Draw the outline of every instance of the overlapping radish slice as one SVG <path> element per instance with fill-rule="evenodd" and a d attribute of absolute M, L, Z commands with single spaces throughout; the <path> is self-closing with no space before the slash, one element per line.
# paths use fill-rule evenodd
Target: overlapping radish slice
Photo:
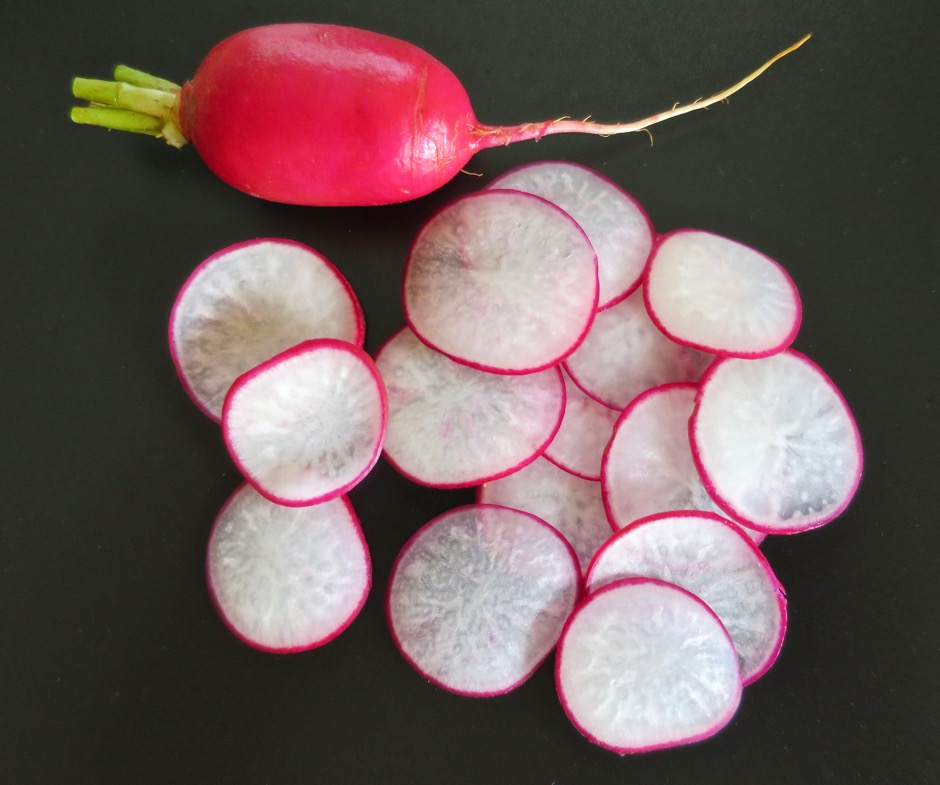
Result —
<path fill-rule="evenodd" d="M 229 390 L 223 409 L 223 434 L 231 456 L 244 475 L 264 496 L 277 503 L 295 506 L 318 503 L 343 494 L 357 484 L 379 459 L 386 428 L 387 402 L 384 384 L 371 358 L 355 345 L 333 339 L 314 339 L 279 354 L 238 378 Z"/>
<path fill-rule="evenodd" d="M 831 379 L 812 361 L 796 351 L 788 350 L 772 357 L 751 361 L 732 359 L 717 361 L 705 374 L 689 430 L 696 461 L 710 494 L 731 517 L 766 533 L 796 533 L 830 522 L 845 509 L 857 489 L 862 469 L 862 449 L 859 433 L 851 411 Z"/>
<path fill-rule="evenodd" d="M 211 256 L 196 269 L 183 286 L 173 306 L 169 327 L 170 351 L 182 383 L 197 405 L 214 419 L 220 419 L 225 396 L 236 378 L 269 358 L 305 340 L 319 337 L 338 338 L 361 346 L 364 338 L 364 321 L 361 307 L 347 281 L 329 261 L 308 247 L 292 241 L 277 239 L 263 239 L 233 245 Z"/>
<path fill-rule="evenodd" d="M 580 225 L 595 249 L 598 264 L 599 294 L 598 309 L 606 308 L 623 299 L 638 286 L 653 244 L 654 231 L 648 216 L 636 201 L 610 180 L 582 165 L 558 161 L 546 161 L 517 167 L 494 180 L 488 187 L 523 191 L 542 197 L 563 209 Z"/>
<path fill-rule="evenodd" d="M 513 472 L 539 456 L 558 430 L 565 407 L 564 385 L 557 367 L 526 375 L 496 375 L 457 363 L 425 345 L 406 327 L 395 334 L 378 352 L 375 360 L 387 387 L 389 407 L 388 428 L 384 446 L 386 457 L 401 473 L 418 483 L 438 487 L 466 487 Z"/>
<path fill-rule="evenodd" d="M 588 593 L 619 579 L 642 576 L 661 579 L 690 591 L 706 603 L 717 615 L 729 633 L 738 654 L 744 685 L 753 682 L 769 668 L 779 653 L 786 626 L 786 602 L 784 592 L 765 557 L 751 540 L 738 526 L 715 514 L 697 511 L 673 511 L 650 516 L 636 521 L 618 532 L 604 544 L 592 562 L 585 578 Z"/>
<path fill-rule="evenodd" d="M 580 572 L 574 552 L 561 535 L 543 521 L 527 513 L 496 506 L 470 505 L 449 511 L 422 527 L 405 545 L 392 568 L 387 598 L 387 611 L 391 634 L 406 660 L 427 679 L 452 692 L 480 697 L 506 693 L 525 681 L 553 648 L 580 592 Z"/>
<path fill-rule="evenodd" d="M 677 343 L 666 337 L 649 318 L 641 289 L 613 307 L 598 313 L 586 338 L 564 363 L 574 382 L 590 396 L 613 408 L 622 409 L 641 393 L 652 387 L 674 382 L 696 382 L 715 356 Z"/>
<path fill-rule="evenodd" d="M 553 366 L 573 351 L 590 328 L 597 303 L 598 289 L 595 252 L 581 228 L 561 209 L 539 197 L 514 191 L 489 190 L 462 197 L 441 210 L 422 227 L 411 249 L 404 272 L 403 297 L 406 320 L 422 341 L 464 364 L 498 373 L 527 373 Z"/>
<path fill-rule="evenodd" d="M 755 250 L 738 242 L 705 231 L 682 229 L 662 236 L 653 251 L 647 269 L 644 290 L 650 317 L 663 332 L 677 342 L 720 355 L 754 358 L 771 355 L 789 346 L 797 334 L 801 318 L 801 301 L 792 279 L 779 264 Z"/>
<path fill-rule="evenodd" d="M 591 559 L 600 546 L 610 537 L 610 527 L 603 504 L 599 482 L 586 480 L 563 470 L 541 456 L 521 470 L 481 485 L 477 499 L 482 503 L 497 504 L 531 513 L 555 527 L 569 542 L 577 554 L 582 570 L 586 570 Z"/>
<path fill-rule="evenodd" d="M 291 508 L 270 502 L 245 483 L 226 502 L 216 521 L 209 539 L 206 563 L 209 592 L 222 619 L 235 635 L 255 648 L 277 652 L 291 652 L 312 649 L 333 639 L 351 623 L 364 605 L 371 583 L 371 562 L 358 520 L 346 496 L 313 507 Z"/>
<path fill-rule="evenodd" d="M 573 613 L 560 639 L 556 656 L 556 686 L 565 711 L 579 731 L 594 743 L 622 754 L 670 747 L 698 741 L 714 734 L 730 721 L 741 699 L 741 682 L 737 654 L 725 628 L 712 610 L 693 594 L 670 584 L 650 578 L 629 578 L 610 583 L 587 597 Z"/>

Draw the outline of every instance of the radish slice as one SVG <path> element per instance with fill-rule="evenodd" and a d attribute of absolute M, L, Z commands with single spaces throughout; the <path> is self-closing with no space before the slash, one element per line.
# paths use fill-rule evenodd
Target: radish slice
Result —
<path fill-rule="evenodd" d="M 586 480 L 564 471 L 543 458 L 538 458 L 526 467 L 514 473 L 482 485 L 478 493 L 479 502 L 505 506 L 533 514 L 555 527 L 570 543 L 578 557 L 582 570 L 586 570 L 591 559 L 598 549 L 610 536 L 610 527 L 603 504 L 599 482 Z"/>
<path fill-rule="evenodd" d="M 282 653 L 306 650 L 325 644 L 343 631 L 354 619 L 364 605 L 371 583 L 371 562 L 357 517 L 345 496 L 311 507 L 296 509 L 275 504 L 260 496 L 250 485 L 244 484 L 227 500 L 214 525 L 208 543 L 206 566 L 210 595 L 223 621 L 238 638 L 258 649 Z"/>
<path fill-rule="evenodd" d="M 597 553 L 586 575 L 587 592 L 594 591 L 604 585 L 623 578 L 641 576 L 656 578 L 675 584 L 695 594 L 715 612 L 730 635 L 738 654 L 744 685 L 751 683 L 765 673 L 780 652 L 786 625 L 786 603 L 784 591 L 763 554 L 738 526 L 714 514 L 694 511 L 675 511 L 649 516 L 631 524 L 610 538 Z"/>
<path fill-rule="evenodd" d="M 704 377 L 690 428 L 694 456 L 710 494 L 731 517 L 753 528 L 773 534 L 799 532 L 825 524 L 839 515 L 848 505 L 859 484 L 862 468 L 862 447 L 859 433 L 850 409 L 831 379 L 814 363 L 798 352 L 792 350 L 756 361 L 722 360 L 715 363 Z"/>
<path fill-rule="evenodd" d="M 556 659 L 556 684 L 564 710 L 581 733 L 594 743 L 621 754 L 660 749 L 701 740 L 715 734 L 731 719 L 741 699 L 741 682 L 737 656 L 727 632 L 716 615 L 701 600 L 681 588 L 650 578 L 632 578 L 614 582 L 589 595 L 573 613 L 560 639 Z"/>
<path fill-rule="evenodd" d="M 637 202 L 612 181 L 585 166 L 559 161 L 547 161 L 522 166 L 505 173 L 490 184 L 489 188 L 512 189 L 537 195 L 553 203 L 569 214 L 582 227 L 597 255 L 599 285 L 598 309 L 604 309 L 625 298 L 638 286 L 653 244 L 654 231 L 649 218 Z"/>
<path fill-rule="evenodd" d="M 565 366 L 575 383 L 590 396 L 610 407 L 622 410 L 639 394 L 652 387 L 674 382 L 696 382 L 710 363 L 714 360 L 714 356 L 676 343 L 662 334 L 649 317 L 641 289 L 622 302 L 605 311 L 598 313 L 585 340 L 565 361 Z"/>
<path fill-rule="evenodd" d="M 421 340 L 458 361 L 477 368 L 502 373 L 527 373 L 553 366 L 570 353 L 588 332 L 597 303 L 597 271 L 594 250 L 579 226 L 561 209 L 534 195 L 492 189 L 460 198 L 436 214 L 419 232 L 409 254 L 404 273 L 403 295 L 406 320 Z"/>
<path fill-rule="evenodd" d="M 663 332 L 677 342 L 721 355 L 754 358 L 771 355 L 788 347 L 798 333 L 801 317 L 801 302 L 793 281 L 781 266 L 763 254 L 738 242 L 705 231 L 682 229 L 663 235 L 652 253 L 646 275 L 645 296 L 651 318 Z"/>
<path fill-rule="evenodd" d="M 348 282 L 330 262 L 308 247 L 288 240 L 268 239 L 235 244 L 211 256 L 198 267 L 184 284 L 173 306 L 169 327 L 170 351 L 180 379 L 195 403 L 212 418 L 219 421 L 225 396 L 235 379 L 260 363 L 305 340 L 319 337 L 336 338 L 362 346 L 365 327 L 361 308 Z"/>
<path fill-rule="evenodd" d="M 580 572 L 574 552 L 558 532 L 543 521 L 526 513 L 498 506 L 470 505 L 449 511 L 422 527 L 405 545 L 392 568 L 387 599 L 387 611 L 391 634 L 406 660 L 424 677 L 451 692 L 478 697 L 507 693 L 525 681 L 553 648 L 580 592 Z"/>
<path fill-rule="evenodd" d="M 421 484 L 437 487 L 466 487 L 510 473 L 537 458 L 558 430 L 565 407 L 564 385 L 557 367 L 527 375 L 497 375 L 462 365 L 421 343 L 407 326 L 394 335 L 378 352 L 375 360 L 388 389 L 389 412 L 388 429 L 384 446 L 386 457 L 400 473 Z"/>
<path fill-rule="evenodd" d="M 619 410 L 603 405 L 585 394 L 562 369 L 565 387 L 565 406 L 560 428 L 545 450 L 544 456 L 566 471 L 588 480 L 600 480 L 602 454 L 612 434 L 614 425 L 620 414 Z"/>
<path fill-rule="evenodd" d="M 359 483 L 379 458 L 386 427 L 387 403 L 385 389 L 377 368 L 364 351 L 348 343 L 329 338 L 308 341 L 280 354 L 237 379 L 226 398 L 223 410 L 223 433 L 227 447 L 237 466 L 262 495 L 277 503 L 293 506 L 314 504 L 341 495 Z"/>

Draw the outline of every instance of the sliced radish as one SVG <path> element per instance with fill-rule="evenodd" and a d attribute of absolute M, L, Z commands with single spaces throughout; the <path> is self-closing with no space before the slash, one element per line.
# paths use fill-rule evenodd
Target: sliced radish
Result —
<path fill-rule="evenodd" d="M 772 357 L 751 361 L 727 359 L 716 362 L 704 377 L 690 428 L 694 456 L 710 494 L 729 515 L 746 525 L 769 533 L 793 533 L 813 528 L 833 520 L 847 507 L 859 484 L 862 468 L 861 438 L 850 409 L 831 379 L 812 360 L 790 349 Z"/>
<path fill-rule="evenodd" d="M 601 404 L 584 393 L 562 369 L 565 387 L 565 402 L 564 415 L 558 431 L 544 451 L 545 457 L 566 471 L 588 480 L 599 480 L 603 453 L 610 438 L 620 411 Z"/>
<path fill-rule="evenodd" d="M 610 527 L 602 501 L 600 483 L 583 479 L 559 468 L 544 458 L 538 458 L 526 467 L 514 473 L 482 485 L 479 490 L 478 499 L 481 503 L 497 504 L 531 513 L 555 527 L 570 542 L 578 557 L 584 571 L 596 551 L 610 537 Z"/>
<path fill-rule="evenodd" d="M 226 502 L 216 521 L 209 538 L 206 565 L 210 595 L 222 619 L 235 635 L 255 648 L 276 652 L 293 652 L 315 648 L 333 639 L 352 622 L 364 605 L 371 583 L 371 562 L 357 517 L 345 496 L 316 506 L 299 509 L 274 504 L 257 493 L 249 484 L 242 485 Z"/>
<path fill-rule="evenodd" d="M 715 734 L 731 719 L 741 699 L 741 683 L 738 661 L 731 639 L 717 616 L 702 601 L 684 589 L 650 578 L 629 578 L 612 583 L 587 596 L 572 615 L 559 642 L 556 657 L 556 686 L 565 711 L 580 732 L 594 743 L 621 754 L 665 748 L 698 741 Z"/>
<path fill-rule="evenodd" d="M 596 260 L 593 248 L 579 226 L 563 210 L 536 196 L 514 191 L 488 190 L 461 198 L 441 210 L 424 225 L 413 244 L 404 271 L 403 294 L 405 317 L 416 334 L 425 342 L 458 361 L 485 370 L 504 373 L 525 373 L 543 369 L 559 362 L 581 342 L 593 319 L 598 293 Z"/>
<path fill-rule="evenodd" d="M 506 693 L 525 681 L 554 647 L 565 622 L 580 594 L 580 572 L 573 550 L 555 529 L 530 514 L 498 506 L 472 505 L 451 510 L 422 527 L 405 545 L 392 568 L 387 598 L 388 619 L 392 636 L 407 661 L 423 676 L 447 690 L 461 694 L 480 697 Z"/>
<path fill-rule="evenodd" d="M 662 236 L 653 251 L 646 274 L 645 297 L 651 318 L 663 332 L 677 342 L 720 355 L 753 358 L 771 355 L 789 346 L 797 334 L 801 318 L 801 301 L 792 279 L 779 264 L 755 250 L 738 242 L 705 231 L 682 229 Z"/>
<path fill-rule="evenodd" d="M 603 309 L 625 298 L 638 286 L 653 244 L 654 231 L 649 218 L 637 202 L 612 181 L 585 166 L 559 161 L 546 161 L 522 166 L 505 173 L 490 184 L 489 188 L 512 189 L 537 195 L 555 204 L 570 215 L 582 228 L 596 251 L 598 264 L 599 294 L 598 308 Z"/>
<path fill-rule="evenodd" d="M 387 404 L 385 389 L 377 368 L 367 354 L 355 345 L 333 339 L 309 340 L 267 361 L 235 380 L 223 406 L 223 434 L 231 456 L 244 475 L 264 496 L 277 503 L 294 506 L 314 504 L 341 495 L 357 484 L 374 465 L 380 454 L 386 426 Z"/>
<path fill-rule="evenodd" d="M 401 473 L 418 483 L 438 487 L 466 487 L 516 471 L 539 455 L 558 430 L 565 407 L 565 392 L 559 369 L 553 368 L 527 375 L 497 375 L 456 363 L 441 353 L 426 346 L 406 327 L 395 334 L 377 353 L 376 362 L 388 390 L 389 411 L 388 428 L 384 446 L 386 457 Z"/>
<path fill-rule="evenodd" d="M 183 286 L 172 309 L 169 327 L 170 351 L 182 383 L 197 405 L 213 419 L 220 419 L 225 396 L 236 378 L 269 358 L 305 340 L 319 337 L 336 338 L 362 346 L 365 328 L 361 307 L 347 281 L 329 261 L 308 247 L 289 240 L 264 239 L 235 244 L 211 256 L 196 269 Z"/>
<path fill-rule="evenodd" d="M 638 290 L 625 300 L 611 308 L 597 314 L 590 331 L 583 342 L 565 361 L 565 366 L 577 385 L 593 398 L 616 409 L 622 409 L 638 395 L 651 387 L 674 382 L 696 382 L 715 356 L 679 344 L 664 336 L 648 316 L 642 290 Z"/>
<path fill-rule="evenodd" d="M 594 591 L 604 585 L 623 578 L 642 576 L 661 579 L 690 591 L 706 603 L 717 615 L 729 633 L 738 653 L 744 685 L 753 682 L 769 668 L 780 651 L 786 626 L 786 601 L 783 589 L 761 551 L 738 526 L 714 514 L 696 511 L 675 511 L 649 516 L 634 522 L 611 537 L 597 553 L 586 575 L 587 592 Z"/>

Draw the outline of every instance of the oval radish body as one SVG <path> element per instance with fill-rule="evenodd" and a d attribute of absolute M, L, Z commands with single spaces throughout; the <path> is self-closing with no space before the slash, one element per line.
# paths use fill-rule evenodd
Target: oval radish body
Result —
<path fill-rule="evenodd" d="M 275 504 L 260 496 L 249 484 L 243 484 L 226 502 L 216 521 L 209 538 L 206 561 L 207 576 L 211 597 L 223 621 L 239 638 L 257 649 L 285 653 L 310 649 L 331 641 L 351 623 L 364 605 L 371 583 L 371 562 L 358 520 L 345 496 L 313 507 L 297 509 Z"/>
<path fill-rule="evenodd" d="M 533 515 L 499 506 L 472 505 L 451 510 L 422 527 L 405 545 L 392 568 L 387 597 L 387 613 L 391 633 L 405 659 L 426 678 L 453 693 L 481 697 L 506 693 L 525 681 L 554 647 L 564 624 L 580 594 L 581 574 L 573 550 L 557 531 Z"/>

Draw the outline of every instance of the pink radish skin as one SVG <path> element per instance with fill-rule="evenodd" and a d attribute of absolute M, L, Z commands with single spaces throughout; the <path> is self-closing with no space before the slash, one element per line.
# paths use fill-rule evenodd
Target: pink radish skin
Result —
<path fill-rule="evenodd" d="M 250 195 L 277 202 L 326 206 L 378 205 L 405 201 L 428 194 L 451 180 L 478 150 L 558 133 L 618 134 L 639 131 L 661 121 L 724 101 L 809 37 L 788 48 L 734 86 L 704 100 L 674 108 L 634 123 L 609 125 L 564 119 L 501 127 L 482 124 L 476 118 L 465 90 L 452 72 L 426 52 L 404 41 L 361 29 L 321 24 L 280 24 L 242 30 L 213 47 L 184 87 L 137 72 L 130 83 L 75 79 L 73 94 L 91 105 L 72 109 L 73 121 L 158 135 L 177 147 L 191 141 L 209 168 L 223 181 Z M 148 94 L 138 101 L 135 85 L 156 89 L 160 101 Z"/>

